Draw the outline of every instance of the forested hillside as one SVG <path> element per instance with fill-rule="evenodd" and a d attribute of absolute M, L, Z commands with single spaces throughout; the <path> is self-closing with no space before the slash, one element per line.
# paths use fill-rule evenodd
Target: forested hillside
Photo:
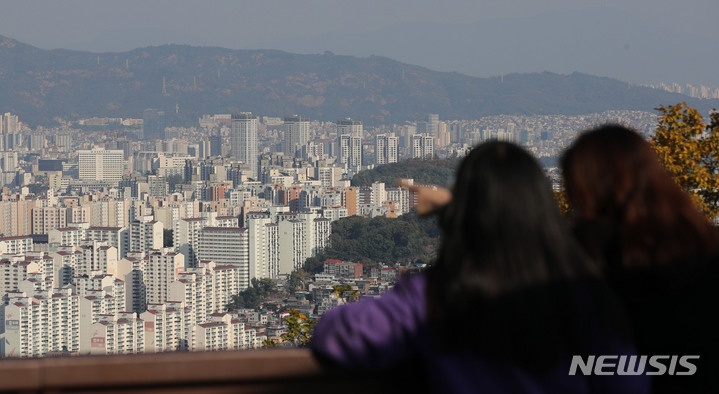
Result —
<path fill-rule="evenodd" d="M 441 119 L 478 119 L 486 115 L 509 114 L 563 114 L 572 115 L 602 112 L 608 110 L 651 110 L 664 103 L 685 101 L 703 111 L 718 107 L 719 100 L 702 100 L 647 87 L 629 86 L 622 81 L 579 73 L 564 75 L 551 73 L 509 74 L 499 78 L 478 78 L 451 72 L 440 72 L 378 56 L 360 57 L 334 55 L 330 53 L 302 55 L 273 50 L 236 50 L 213 47 L 193 47 L 185 45 L 165 45 L 115 53 L 97 53 L 63 50 L 43 50 L 0 35 L 0 110 L 14 113 L 31 126 L 56 124 L 57 117 L 70 120 L 86 117 L 141 117 L 145 108 L 165 109 L 169 125 L 196 125 L 198 117 L 207 114 L 249 111 L 262 115 L 279 116 L 295 113 L 330 122 L 347 116 L 363 120 L 366 125 L 399 123 L 424 119 L 427 113 L 438 113 Z"/>
<path fill-rule="evenodd" d="M 308 259 L 304 268 L 307 272 L 314 273 L 321 272 L 323 262 L 327 259 L 337 259 L 345 261 L 361 262 L 367 266 L 413 262 L 421 261 L 427 263 L 432 262 L 436 257 L 439 235 L 436 219 L 432 218 L 420 218 L 412 212 L 393 219 L 382 217 L 371 218 L 356 216 L 344 218 L 332 223 L 332 233 L 330 237 L 330 246 L 316 256 Z"/>
<path fill-rule="evenodd" d="M 459 158 L 448 159 L 425 160 L 413 159 L 405 160 L 395 163 L 378 166 L 373 169 L 359 172 L 351 180 L 353 186 L 368 186 L 377 181 L 383 182 L 388 186 L 395 186 L 400 178 L 410 178 L 414 179 L 415 183 L 424 184 L 433 184 L 445 186 L 450 186 L 454 178 L 454 173 L 459 162 Z"/>

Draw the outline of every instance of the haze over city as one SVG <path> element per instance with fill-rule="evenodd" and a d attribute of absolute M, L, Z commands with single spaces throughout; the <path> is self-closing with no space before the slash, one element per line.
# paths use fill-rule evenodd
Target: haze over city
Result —
<path fill-rule="evenodd" d="M 718 0 L 360 0 L 63 0 L 0 1 L 0 392 L 176 390 L 204 393 L 246 387 L 253 391 L 426 392 L 428 379 L 441 394 L 475 382 L 489 389 L 507 383 L 508 391 L 555 386 L 531 392 L 646 392 L 635 388 L 665 374 L 651 360 L 672 357 L 668 377 L 718 370 L 711 364 L 686 364 L 709 350 L 719 239 L 703 214 L 719 224 L 716 140 L 719 130 Z M 591 375 L 606 375 L 611 357 L 618 358 L 619 391 Z M 320 367 L 331 363 L 348 368 L 369 367 L 355 376 Z M 661 346 L 695 340 L 696 348 L 651 348 L 652 335 Z M 700 213 L 676 186 L 675 180 L 704 209 Z M 20 364 L 19 358 L 45 358 L 39 362 Z M 592 204 L 609 215 L 593 217 Z M 576 192 L 597 184 L 593 195 Z M 604 209 L 607 194 L 619 197 Z"/>
<path fill-rule="evenodd" d="M 454 0 L 442 2 L 421 1 L 281 1 L 120 1 L 58 1 L 2 2 L 4 12 L 0 14 L 0 34 L 45 49 L 68 49 L 97 52 L 119 52 L 141 47 L 173 43 L 197 46 L 216 46 L 235 49 L 277 49 L 293 53 L 321 53 L 328 51 L 343 55 L 361 56 L 378 55 L 440 71 L 454 71 L 473 76 L 485 77 L 518 72 L 543 72 L 571 73 L 575 71 L 642 84 L 673 83 L 718 86 L 719 78 L 715 71 L 719 62 L 719 56 L 714 50 L 719 32 L 713 19 L 719 9 L 719 3 L 713 0 L 657 1 L 582 0 L 526 1 L 474 1 Z"/>

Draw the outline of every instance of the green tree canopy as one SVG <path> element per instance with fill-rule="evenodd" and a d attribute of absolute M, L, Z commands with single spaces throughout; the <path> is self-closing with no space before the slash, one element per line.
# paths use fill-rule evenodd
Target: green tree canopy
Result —
<path fill-rule="evenodd" d="M 253 278 L 249 287 L 237 294 L 231 296 L 231 302 L 225 305 L 225 310 L 230 311 L 244 308 L 259 309 L 263 302 L 273 296 L 277 296 L 278 292 L 276 284 L 272 279 L 266 278 L 261 279 Z"/>
<path fill-rule="evenodd" d="M 325 259 L 336 259 L 347 261 L 362 262 L 366 265 L 391 264 L 422 260 L 428 262 L 435 258 L 438 245 L 439 233 L 436 220 L 419 218 L 413 211 L 394 219 L 382 217 L 371 218 L 356 216 L 343 218 L 332 223 L 332 233 L 330 237 L 330 245 L 316 256 L 307 259 L 304 268 L 308 273 L 317 273 L 322 271 L 323 263 Z"/>
<path fill-rule="evenodd" d="M 359 297 L 359 292 L 353 288 L 350 284 L 338 284 L 332 286 L 332 288 L 338 298 L 343 299 L 348 302 L 351 301 L 356 301 Z"/>
<path fill-rule="evenodd" d="M 306 271 L 302 269 L 297 269 L 292 271 L 288 280 L 287 289 L 290 294 L 294 293 L 298 291 L 306 291 L 308 283 L 310 279 Z"/>
<path fill-rule="evenodd" d="M 172 247 L 174 242 L 173 239 L 173 230 L 171 229 L 163 229 L 163 247 Z"/>
<path fill-rule="evenodd" d="M 316 321 L 313 319 L 309 318 L 295 309 L 291 309 L 289 312 L 289 316 L 284 319 L 285 324 L 288 330 L 288 332 L 281 337 L 285 342 L 289 342 L 299 347 L 306 347 L 310 344 Z"/>
<path fill-rule="evenodd" d="M 362 171 L 353 176 L 351 182 L 353 186 L 369 186 L 375 182 L 382 182 L 389 186 L 395 186 L 399 179 L 406 178 L 414 179 L 415 183 L 424 184 L 433 184 L 448 187 L 453 182 L 454 174 L 459 162 L 457 158 L 450 159 L 435 159 L 431 160 L 409 159 L 394 163 L 378 166 L 370 170 Z"/>

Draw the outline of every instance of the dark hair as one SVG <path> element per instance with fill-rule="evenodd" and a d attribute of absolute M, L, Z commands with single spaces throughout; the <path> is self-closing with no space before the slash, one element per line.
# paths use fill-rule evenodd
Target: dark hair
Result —
<path fill-rule="evenodd" d="M 471 151 L 459 167 L 451 202 L 446 208 L 440 221 L 442 240 L 439 259 L 429 276 L 428 309 L 431 324 L 441 348 L 457 347 L 456 337 L 477 352 L 529 367 L 551 367 L 559 355 L 571 348 L 572 354 L 579 354 L 579 346 L 587 340 L 580 337 L 588 332 L 577 311 L 592 309 L 577 305 L 590 296 L 578 294 L 587 290 L 574 279 L 594 276 L 596 268 L 577 244 L 559 212 L 545 174 L 535 159 L 521 148 L 513 144 L 495 141 L 482 144 Z"/>
<path fill-rule="evenodd" d="M 577 216 L 584 221 L 608 223 L 613 227 L 619 242 L 619 263 L 625 268 L 648 267 L 655 264 L 665 264 L 682 258 L 708 255 L 715 252 L 717 248 L 715 232 L 708 220 L 695 206 L 689 197 L 677 184 L 659 162 L 650 144 L 636 132 L 620 125 L 608 125 L 582 133 L 564 154 L 561 163 L 567 195 Z"/>

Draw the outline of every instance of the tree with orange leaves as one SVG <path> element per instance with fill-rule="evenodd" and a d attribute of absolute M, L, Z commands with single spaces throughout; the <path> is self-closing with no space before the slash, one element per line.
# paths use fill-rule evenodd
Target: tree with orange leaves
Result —
<path fill-rule="evenodd" d="M 285 342 L 289 342 L 301 347 L 306 347 L 310 343 L 316 321 L 313 319 L 309 318 L 295 309 L 291 309 L 288 316 L 283 319 L 289 331 L 281 337 Z"/>
<path fill-rule="evenodd" d="M 719 213 L 719 113 L 715 111 L 711 113 L 707 123 L 699 112 L 683 103 L 670 106 L 662 106 L 656 109 L 660 112 L 657 130 L 652 139 L 652 145 L 662 163 L 673 176 L 679 185 L 690 194 L 705 214 L 711 219 L 716 218 Z"/>

